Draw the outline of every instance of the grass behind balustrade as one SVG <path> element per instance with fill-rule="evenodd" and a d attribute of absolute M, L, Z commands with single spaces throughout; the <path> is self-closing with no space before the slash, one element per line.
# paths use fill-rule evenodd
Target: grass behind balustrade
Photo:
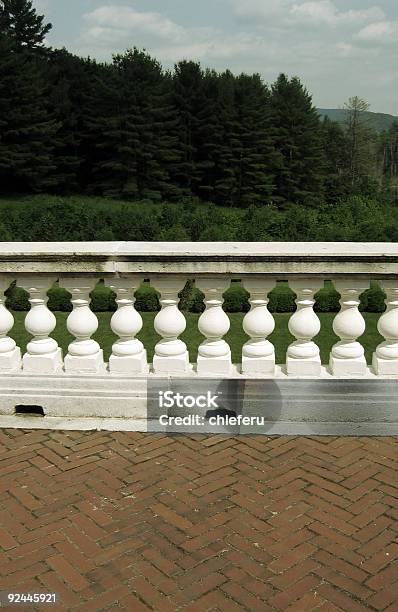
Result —
<path fill-rule="evenodd" d="M 274 332 L 268 339 L 275 345 L 276 353 L 276 362 L 280 364 L 285 362 L 285 356 L 287 347 L 294 339 L 288 331 L 288 323 L 291 313 L 274 313 L 276 327 Z M 229 317 L 231 324 L 230 332 L 224 337 L 231 347 L 233 363 L 241 363 L 241 347 L 248 339 L 242 328 L 244 313 L 230 313 Z M 314 339 L 320 348 L 322 363 L 328 363 L 330 350 L 332 346 L 338 339 L 332 331 L 332 323 L 336 313 L 318 313 L 321 323 L 321 333 Z M 363 313 L 366 323 L 366 331 L 360 340 L 364 347 L 367 361 L 371 364 L 372 354 L 376 347 L 383 339 L 377 331 L 377 322 L 380 316 L 376 313 Z M 116 338 L 110 328 L 110 320 L 113 313 L 107 312 L 97 313 L 99 321 L 99 328 L 93 338 L 98 341 L 104 351 L 104 357 L 108 361 L 112 345 Z M 199 332 L 197 325 L 199 314 L 186 313 L 187 329 L 181 337 L 187 344 L 190 354 L 191 362 L 196 362 L 197 348 L 204 338 Z M 143 328 L 138 337 L 144 344 L 147 350 L 149 362 L 153 357 L 154 347 L 159 338 L 154 329 L 153 323 L 156 313 L 145 312 L 141 313 L 144 323 Z M 68 313 L 56 312 L 57 326 L 52 335 L 57 341 L 66 355 L 68 345 L 73 338 L 66 329 L 66 321 Z M 14 312 L 15 324 L 10 334 L 24 352 L 30 336 L 26 331 L 24 325 L 25 312 Z"/>

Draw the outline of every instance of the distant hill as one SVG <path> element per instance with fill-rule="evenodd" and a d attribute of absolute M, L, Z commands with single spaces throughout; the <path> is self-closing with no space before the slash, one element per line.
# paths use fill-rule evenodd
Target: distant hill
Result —
<path fill-rule="evenodd" d="M 389 129 L 394 122 L 394 121 L 398 121 L 398 117 L 388 114 L 381 113 L 367 112 L 366 114 L 369 118 L 370 123 L 372 124 L 374 128 L 377 132 L 381 132 Z M 322 109 L 318 108 L 317 110 L 319 114 L 323 117 L 327 116 L 331 120 L 341 123 L 345 122 L 345 113 L 344 109 Z"/>

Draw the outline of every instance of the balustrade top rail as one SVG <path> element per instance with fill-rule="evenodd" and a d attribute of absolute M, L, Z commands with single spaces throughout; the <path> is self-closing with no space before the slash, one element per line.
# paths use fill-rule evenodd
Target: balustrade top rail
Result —
<path fill-rule="evenodd" d="M 307 242 L 123 242 L 0 242 L 0 273 L 12 273 L 89 274 L 99 276 L 128 273 L 218 274 L 237 276 L 244 274 L 272 274 L 289 277 L 327 274 L 328 278 L 337 275 L 361 276 L 376 278 L 388 278 L 398 275 L 398 244 L 389 243 Z"/>

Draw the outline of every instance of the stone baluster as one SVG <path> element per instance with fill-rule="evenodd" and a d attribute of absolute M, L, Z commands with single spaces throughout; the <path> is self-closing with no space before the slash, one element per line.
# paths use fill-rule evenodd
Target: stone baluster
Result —
<path fill-rule="evenodd" d="M 364 332 L 366 327 L 364 319 L 358 308 L 360 301 L 359 297 L 361 293 L 367 289 L 368 285 L 364 280 L 340 280 L 335 283 L 336 289 L 341 295 L 340 303 L 341 307 L 340 311 L 336 316 L 333 323 L 333 332 L 342 339 L 332 347 L 330 359 L 330 368 L 333 375 L 343 377 L 362 376 L 366 374 L 367 365 L 364 354 L 364 348 L 357 340 Z"/>
<path fill-rule="evenodd" d="M 116 294 L 116 302 L 118 306 L 118 310 L 114 313 L 111 319 L 111 329 L 120 338 L 112 345 L 112 353 L 109 360 L 109 369 L 111 373 L 120 374 L 142 374 L 148 372 L 147 355 L 142 342 L 135 337 L 140 331 L 143 325 L 142 317 L 134 307 L 135 299 L 134 295 L 141 283 L 142 278 L 136 275 L 132 275 L 125 278 L 113 278 L 105 281 L 105 284 L 111 288 Z"/>
<path fill-rule="evenodd" d="M 289 331 L 297 339 L 290 344 L 287 350 L 286 366 L 288 375 L 297 376 L 320 376 L 321 372 L 321 362 L 319 348 L 312 339 L 319 333 L 321 326 L 320 321 L 313 308 L 315 302 L 314 295 L 322 286 L 322 281 L 319 279 L 299 279 L 289 281 L 289 286 L 297 295 L 296 301 L 297 309 L 290 318 L 288 325 Z"/>
<path fill-rule="evenodd" d="M 98 343 L 91 338 L 98 328 L 98 321 L 97 317 L 90 309 L 90 293 L 94 288 L 96 284 L 96 279 L 81 277 L 66 277 L 60 280 L 60 285 L 69 291 L 72 295 L 71 301 L 73 306 L 73 310 L 69 315 L 67 321 L 67 330 L 76 338 L 68 345 L 68 353 L 65 358 L 65 371 L 68 373 L 87 373 L 91 374 L 102 373 L 105 371 L 105 365 L 103 359 L 103 352 Z"/>
<path fill-rule="evenodd" d="M 229 345 L 222 337 L 229 331 L 230 323 L 228 316 L 222 309 L 223 299 L 222 295 L 228 288 L 230 284 L 230 279 L 217 278 L 213 277 L 200 277 L 195 282 L 196 286 L 205 294 L 205 304 L 206 308 L 199 318 L 198 326 L 200 333 L 206 337 L 206 340 L 202 342 L 198 349 L 197 368 L 197 373 L 205 375 L 229 375 L 232 369 L 231 352 Z"/>
<path fill-rule="evenodd" d="M 161 294 L 160 301 L 161 307 L 161 311 L 156 315 L 154 323 L 155 331 L 163 338 L 155 345 L 155 352 L 153 360 L 153 368 L 155 373 L 168 374 L 175 374 L 189 372 L 191 368 L 187 346 L 179 337 L 185 331 L 186 325 L 186 320 L 184 315 L 178 308 L 179 299 L 178 294 L 185 286 L 186 279 L 176 276 L 168 275 L 151 277 L 151 285 L 155 287 Z"/>
<path fill-rule="evenodd" d="M 274 375 L 275 371 L 275 351 L 272 343 L 267 338 L 274 330 L 275 326 L 275 322 L 273 317 L 267 307 L 269 301 L 268 294 L 275 286 L 275 281 L 264 277 L 252 277 L 243 279 L 242 283 L 244 287 L 250 294 L 251 311 L 247 312 L 243 320 L 243 328 L 245 332 L 251 338 L 244 345 L 242 349 L 242 373 L 250 375 Z"/>
<path fill-rule="evenodd" d="M 398 375 L 398 280 L 384 280 L 379 283 L 387 295 L 385 302 L 387 307 L 386 311 L 382 314 L 378 322 L 378 332 L 386 339 L 377 348 L 373 356 L 373 366 L 377 375 Z"/>
<path fill-rule="evenodd" d="M 58 344 L 50 335 L 54 330 L 56 326 L 56 317 L 47 307 L 48 298 L 47 293 L 57 278 L 34 276 L 28 277 L 20 277 L 17 281 L 17 285 L 26 290 L 29 294 L 29 301 L 32 306 L 25 319 L 25 327 L 28 333 L 34 337 L 27 345 L 27 348 L 22 360 L 23 366 L 23 370 L 28 373 L 43 374 L 54 374 L 62 370 L 62 352 Z"/>
<path fill-rule="evenodd" d="M 20 348 L 16 346 L 16 342 L 7 335 L 14 325 L 14 318 L 10 311 L 5 307 L 5 297 L 4 293 L 8 288 L 10 284 L 10 280 L 1 276 L 0 281 L 0 374 L 18 370 L 21 364 L 21 355 Z"/>

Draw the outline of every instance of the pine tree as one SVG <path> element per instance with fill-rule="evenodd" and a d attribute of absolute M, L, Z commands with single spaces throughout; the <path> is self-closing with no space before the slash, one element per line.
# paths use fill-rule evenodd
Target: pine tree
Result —
<path fill-rule="evenodd" d="M 390 127 L 390 129 L 383 133 L 380 138 L 379 153 L 380 163 L 383 180 L 385 188 L 394 201 L 398 201 L 398 120 Z"/>
<path fill-rule="evenodd" d="M 235 77 L 230 71 L 226 71 L 220 75 L 218 80 L 219 98 L 219 117 L 220 135 L 221 139 L 217 153 L 217 166 L 215 186 L 215 202 L 229 206 L 233 205 L 236 199 L 238 180 L 238 174 L 236 168 L 238 163 L 236 152 L 239 145 L 239 131 L 240 127 L 236 96 Z"/>
<path fill-rule="evenodd" d="M 215 71 L 207 69 L 203 76 L 202 86 L 203 104 L 197 115 L 196 144 L 197 153 L 196 158 L 197 183 L 196 187 L 198 195 L 205 200 L 214 200 L 216 194 L 215 190 L 218 172 L 218 165 L 220 161 L 220 148 L 222 144 L 222 126 L 220 120 L 219 77 Z"/>
<path fill-rule="evenodd" d="M 137 172 L 136 149 L 138 145 L 137 120 L 133 110 L 134 102 L 132 98 L 128 99 L 125 92 L 126 84 L 114 66 L 98 66 L 91 76 L 91 91 L 87 95 L 85 109 L 84 134 L 83 138 L 86 155 L 90 161 L 90 167 L 86 167 L 86 176 L 89 192 L 110 197 L 133 199 L 139 197 Z"/>
<path fill-rule="evenodd" d="M 199 63 L 184 60 L 175 65 L 173 77 L 173 103 L 177 110 L 179 118 L 178 132 L 179 144 L 182 156 L 182 162 L 180 166 L 180 177 L 181 185 L 186 194 L 200 194 L 201 171 L 198 167 L 199 155 L 199 135 L 201 122 L 200 115 L 206 102 L 203 86 L 204 75 Z"/>
<path fill-rule="evenodd" d="M 50 88 L 49 103 L 52 113 L 60 125 L 55 138 L 53 155 L 55 168 L 53 175 L 54 188 L 57 192 L 70 193 L 79 189 L 79 175 L 83 162 L 83 153 L 81 149 L 84 113 L 84 94 L 88 85 L 86 62 L 80 58 L 71 54 L 65 49 L 51 51 L 48 57 L 47 77 Z"/>
<path fill-rule="evenodd" d="M 87 124 L 88 131 L 96 141 L 93 168 L 93 188 L 109 196 L 133 198 L 161 199 L 165 197 L 177 197 L 180 193 L 172 176 L 175 164 L 179 161 L 176 136 L 177 114 L 171 103 L 171 97 L 160 64 L 144 52 L 133 49 L 122 55 L 115 56 L 113 66 L 103 66 L 95 87 Z"/>
<path fill-rule="evenodd" d="M 294 77 L 289 80 L 286 75 L 281 74 L 272 86 L 271 93 L 271 106 L 275 131 L 275 144 L 282 157 L 281 165 L 276 172 L 276 192 L 273 198 L 275 202 L 287 202 L 302 203 L 312 205 L 316 203 L 322 195 L 323 187 L 323 158 L 320 119 L 318 114 L 312 103 L 311 97 L 298 78 Z"/>
<path fill-rule="evenodd" d="M 51 184 L 51 174 L 54 169 L 52 155 L 54 138 L 59 126 L 49 113 L 47 105 L 47 92 L 40 64 L 30 54 L 17 52 L 13 43 L 3 35 L 0 36 L 0 183 L 3 190 L 40 190 Z"/>
<path fill-rule="evenodd" d="M 325 196 L 328 201 L 335 201 L 346 196 L 350 193 L 350 186 L 347 173 L 348 159 L 348 146 L 346 134 L 343 128 L 340 124 L 325 117 L 322 126 L 322 137 L 324 156 L 324 172 L 325 176 L 324 181 Z"/>
<path fill-rule="evenodd" d="M 354 193 L 359 193 L 374 173 L 372 169 L 375 167 L 376 146 L 375 143 L 375 135 L 371 127 L 367 113 L 369 106 L 368 102 L 356 96 L 350 98 L 344 105 L 345 113 L 345 123 L 349 155 L 348 160 L 348 171 L 351 184 L 351 188 Z"/>
<path fill-rule="evenodd" d="M 17 49 L 33 50 L 42 49 L 44 44 L 45 37 L 52 28 L 50 23 L 44 24 L 44 16 L 38 15 L 30 0 L 0 0 L 0 32 L 7 36 L 14 44 Z"/>
<path fill-rule="evenodd" d="M 275 168 L 278 163 L 279 155 L 274 148 L 274 132 L 271 125 L 271 120 L 269 92 L 258 74 L 250 76 L 243 74 L 236 80 L 236 103 L 238 111 L 238 126 L 237 134 L 239 141 L 235 150 L 237 184 L 235 197 L 237 205 L 246 207 L 253 203 L 269 203 L 274 190 L 274 176 Z"/>

